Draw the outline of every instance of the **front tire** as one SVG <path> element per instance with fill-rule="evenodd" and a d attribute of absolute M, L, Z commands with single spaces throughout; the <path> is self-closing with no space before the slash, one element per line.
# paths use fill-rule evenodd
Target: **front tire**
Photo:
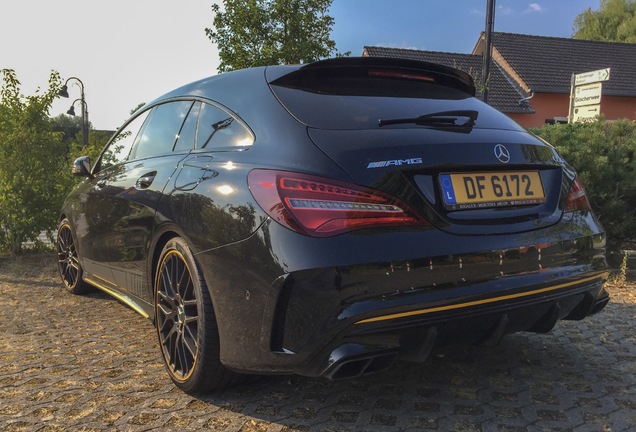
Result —
<path fill-rule="evenodd" d="M 56 241 L 58 262 L 58 269 L 64 285 L 68 291 L 74 294 L 84 294 L 92 291 L 95 289 L 83 280 L 83 270 L 79 261 L 79 256 L 76 248 L 74 235 L 68 219 L 64 218 L 58 226 L 57 243 Z"/>
<path fill-rule="evenodd" d="M 170 240 L 163 248 L 157 269 L 155 281 L 155 320 L 160 347 L 166 368 L 174 384 L 187 393 L 203 393 L 224 388 L 238 382 L 240 375 L 226 369 L 220 362 L 220 347 L 217 323 L 209 293 L 207 287 L 192 253 L 183 239 L 177 237 Z"/>

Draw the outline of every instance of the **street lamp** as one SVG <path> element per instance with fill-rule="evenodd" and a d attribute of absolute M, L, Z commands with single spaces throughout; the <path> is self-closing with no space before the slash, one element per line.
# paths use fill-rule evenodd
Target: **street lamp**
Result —
<path fill-rule="evenodd" d="M 69 98 L 68 88 L 68 84 L 70 80 L 75 80 L 80 87 L 81 93 L 81 97 L 75 100 L 66 114 L 75 116 L 74 105 L 76 101 L 81 101 L 82 111 L 81 110 L 82 133 L 82 145 L 85 146 L 88 144 L 88 110 L 86 100 L 85 102 L 84 87 L 83 82 L 79 78 L 73 77 L 69 77 L 66 81 L 59 92 L 59 96 Z"/>
<path fill-rule="evenodd" d="M 79 99 L 75 99 L 72 104 L 68 111 L 66 112 L 67 114 L 72 116 L 76 116 L 75 110 L 74 107 L 75 103 L 79 101 L 83 104 L 84 110 L 82 110 L 86 113 L 88 112 L 87 110 L 87 106 L 86 102 L 81 99 L 77 98 Z"/>

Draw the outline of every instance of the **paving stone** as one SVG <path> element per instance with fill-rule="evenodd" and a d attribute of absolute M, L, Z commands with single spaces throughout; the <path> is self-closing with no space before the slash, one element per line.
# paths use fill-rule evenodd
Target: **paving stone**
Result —
<path fill-rule="evenodd" d="M 53 267 L 29 270 L 26 274 L 5 273 L 0 260 L 0 431 L 187 431 L 208 430 L 234 432 L 318 432 L 379 431 L 383 432 L 441 430 L 499 432 L 574 431 L 636 431 L 636 306 L 633 295 L 614 294 L 606 310 L 581 322 L 560 322 L 549 335 L 523 333 L 507 336 L 497 347 L 452 347 L 437 353 L 424 364 L 402 362 L 390 370 L 373 376 L 335 382 L 294 376 L 258 377 L 229 390 L 195 397 L 186 395 L 175 387 L 164 370 L 152 324 L 106 294 L 70 295 L 60 285 Z"/>

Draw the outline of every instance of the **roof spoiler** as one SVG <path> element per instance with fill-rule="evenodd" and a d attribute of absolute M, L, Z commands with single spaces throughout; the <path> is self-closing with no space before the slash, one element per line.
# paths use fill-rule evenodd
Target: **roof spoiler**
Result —
<path fill-rule="evenodd" d="M 304 65 L 298 70 L 317 70 L 323 68 L 354 67 L 377 67 L 399 69 L 408 69 L 413 71 L 429 73 L 444 77 L 444 84 L 452 87 L 467 93 L 471 96 L 475 96 L 476 92 L 474 81 L 471 75 L 458 69 L 434 63 L 415 60 L 378 57 L 339 57 L 318 61 Z"/>

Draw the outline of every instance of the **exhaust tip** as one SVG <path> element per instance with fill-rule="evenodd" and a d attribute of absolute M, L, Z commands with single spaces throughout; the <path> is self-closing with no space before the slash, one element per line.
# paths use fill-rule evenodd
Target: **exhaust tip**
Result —
<path fill-rule="evenodd" d="M 333 351 L 330 357 L 330 365 L 322 375 L 329 379 L 334 380 L 353 378 L 371 374 L 388 369 L 396 359 L 398 355 L 397 351 L 381 347 L 374 347 L 356 344 L 346 344 Z"/>
<path fill-rule="evenodd" d="M 604 309 L 610 300 L 609 295 L 606 294 L 605 296 L 595 302 L 591 310 L 589 315 L 592 315 L 597 313 Z"/>

